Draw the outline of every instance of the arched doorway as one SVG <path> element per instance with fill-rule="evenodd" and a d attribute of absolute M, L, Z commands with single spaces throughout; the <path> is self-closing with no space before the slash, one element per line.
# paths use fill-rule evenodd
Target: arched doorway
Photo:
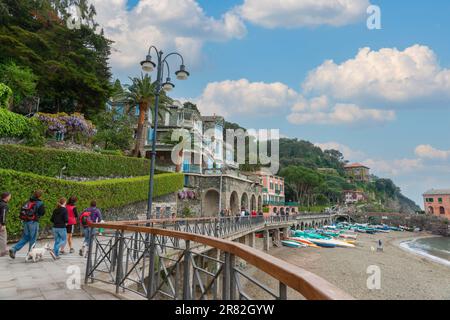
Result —
<path fill-rule="evenodd" d="M 251 209 L 252 211 L 256 211 L 257 209 L 257 203 L 256 196 L 254 195 L 252 195 L 251 200 Z"/>
<path fill-rule="evenodd" d="M 441 215 L 445 215 L 446 214 L 445 209 L 444 207 L 440 207 L 440 213 Z"/>
<path fill-rule="evenodd" d="M 273 209 L 273 213 L 276 214 L 277 214 L 278 210 L 277 212 L 277 207 L 274 207 Z"/>
<path fill-rule="evenodd" d="M 262 204 L 263 206 L 262 201 L 262 197 L 260 196 L 258 196 L 258 212 L 261 212 L 262 210 Z"/>
<path fill-rule="evenodd" d="M 208 191 L 207 191 L 204 197 L 202 209 L 203 209 L 203 214 L 201 215 L 208 217 L 214 216 L 218 216 L 219 214 L 219 207 L 220 195 L 218 191 L 213 189 Z"/>
<path fill-rule="evenodd" d="M 430 206 L 429 208 L 428 206 L 428 213 L 430 214 L 434 214 L 434 208 Z"/>
<path fill-rule="evenodd" d="M 233 191 L 230 197 L 230 208 L 232 215 L 235 215 L 239 213 L 240 211 L 239 203 L 239 199 L 238 195 L 236 191 Z"/>
<path fill-rule="evenodd" d="M 285 211 L 283 207 L 281 208 L 280 209 L 280 213 L 281 215 L 285 215 Z"/>
<path fill-rule="evenodd" d="M 241 202 L 241 208 L 244 208 L 242 209 L 248 210 L 249 208 L 249 201 L 247 193 L 243 193 L 242 195 Z"/>

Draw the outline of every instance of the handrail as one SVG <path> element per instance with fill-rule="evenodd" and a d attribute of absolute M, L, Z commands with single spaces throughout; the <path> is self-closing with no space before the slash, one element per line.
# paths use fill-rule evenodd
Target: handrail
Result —
<path fill-rule="evenodd" d="M 132 225 L 161 224 L 165 223 L 186 222 L 205 222 L 229 220 L 234 220 L 240 217 L 237 216 L 227 216 L 223 217 L 210 217 L 188 218 L 161 218 L 146 220 L 132 220 L 116 221 L 112 221 L 108 222 L 109 224 L 118 225 L 116 224 L 127 225 Z M 276 217 L 285 217 L 287 221 L 286 222 L 295 220 L 297 218 L 311 219 L 314 218 L 329 217 L 329 214 L 294 214 L 296 215 L 282 216 L 264 216 L 264 220 L 266 221 Z M 262 217 L 260 216 L 248 216 L 245 218 L 252 219 L 257 219 Z"/>
<path fill-rule="evenodd" d="M 315 300 L 352 300 L 353 298 L 349 295 L 322 278 L 314 274 L 303 269 L 260 251 L 255 250 L 243 244 L 217 238 L 190 233 L 156 228 L 118 224 L 105 223 L 103 224 L 90 224 L 90 227 L 95 228 L 112 229 L 118 231 L 138 232 L 181 239 L 198 243 L 211 247 L 236 256 L 242 259 L 278 280 L 287 286 L 295 290 L 308 299 Z"/>

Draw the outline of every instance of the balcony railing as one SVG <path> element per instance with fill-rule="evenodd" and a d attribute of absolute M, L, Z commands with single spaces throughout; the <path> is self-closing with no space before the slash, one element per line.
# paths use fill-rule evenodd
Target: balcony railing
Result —
<path fill-rule="evenodd" d="M 262 202 L 264 203 L 262 204 L 266 205 L 277 206 L 289 206 L 294 207 L 292 206 L 298 207 L 299 205 L 299 203 L 295 202 L 287 202 L 269 201 L 266 200 Z"/>
<path fill-rule="evenodd" d="M 183 171 L 184 173 L 188 173 L 201 174 L 202 173 L 202 169 L 200 165 L 183 164 Z"/>

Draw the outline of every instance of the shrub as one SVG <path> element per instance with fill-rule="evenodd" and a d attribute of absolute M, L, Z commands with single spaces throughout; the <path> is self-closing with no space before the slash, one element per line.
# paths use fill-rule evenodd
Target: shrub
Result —
<path fill-rule="evenodd" d="M 0 138 L 23 138 L 27 133 L 29 129 L 29 119 L 21 115 L 14 113 L 3 108 L 0 108 Z"/>
<path fill-rule="evenodd" d="M 0 108 L 8 108 L 12 98 L 13 94 L 12 90 L 6 85 L 2 83 L 0 83 Z"/>
<path fill-rule="evenodd" d="M 65 113 L 51 114 L 43 113 L 39 113 L 36 118 L 46 126 L 48 133 L 52 135 L 56 133 L 62 133 L 67 134 L 69 138 L 80 140 L 84 138 L 90 138 L 94 136 L 96 132 L 95 126 L 93 125 L 91 121 L 85 119 L 82 114 L 76 113 L 69 115 Z"/>
<path fill-rule="evenodd" d="M 104 155 L 93 152 L 81 152 L 55 149 L 45 148 L 37 148 L 14 145 L 0 145 L 0 168 L 32 173 L 44 176 L 53 177 L 59 177 L 62 167 L 67 167 L 63 172 L 65 176 L 78 177 L 107 177 L 114 176 L 119 177 L 142 176 L 148 174 L 150 165 L 149 160 L 122 156 Z"/>
<path fill-rule="evenodd" d="M 11 192 L 13 197 L 10 203 L 10 211 L 8 217 L 8 231 L 13 235 L 18 235 L 21 230 L 21 223 L 18 217 L 21 205 L 27 201 L 33 190 L 40 189 L 44 191 L 43 200 L 48 211 L 41 221 L 41 227 L 47 227 L 51 225 L 49 219 L 59 197 L 64 196 L 68 198 L 73 195 L 77 196 L 79 199 L 78 207 L 82 210 L 89 206 L 90 200 L 96 199 L 98 206 L 102 210 L 121 207 L 129 204 L 146 200 L 148 196 L 148 176 L 124 179 L 115 179 L 91 182 L 75 182 L 46 177 L 28 173 L 24 173 L 11 170 L 0 169 L 0 185 L 3 191 Z M 154 198 L 175 192 L 183 188 L 183 174 L 166 173 L 155 176 L 155 185 Z M 104 220 L 109 220 L 106 215 Z"/>

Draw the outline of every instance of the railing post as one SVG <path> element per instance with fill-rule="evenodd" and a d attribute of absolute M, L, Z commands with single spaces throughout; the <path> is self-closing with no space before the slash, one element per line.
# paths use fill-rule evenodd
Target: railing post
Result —
<path fill-rule="evenodd" d="M 149 270 L 148 275 L 147 294 L 147 298 L 150 299 L 153 295 L 154 280 L 155 270 L 155 261 L 156 241 L 156 236 L 153 234 L 150 235 L 149 256 Z"/>
<path fill-rule="evenodd" d="M 120 289 L 120 285 L 122 281 L 122 277 L 123 273 L 122 271 L 123 267 L 123 253 L 125 240 L 124 239 L 124 231 L 121 231 L 120 234 L 119 246 L 118 255 L 116 259 L 117 263 L 116 276 L 116 293 L 118 294 Z"/>
<path fill-rule="evenodd" d="M 91 270 L 92 262 L 92 252 L 94 237 L 93 229 L 91 227 L 90 230 L 89 235 L 88 254 L 86 266 L 85 280 L 85 284 L 88 284 L 89 275 L 95 271 L 93 270 Z"/>
<path fill-rule="evenodd" d="M 235 274 L 235 256 L 231 254 L 229 256 L 229 267 L 230 271 L 229 275 L 230 279 L 230 300 L 236 300 L 236 287 L 237 289 Z"/>
<path fill-rule="evenodd" d="M 231 273 L 230 266 L 230 253 L 226 252 L 225 251 L 224 256 L 223 274 L 222 281 L 222 300 L 230 300 L 230 277 Z"/>
<path fill-rule="evenodd" d="M 284 283 L 280 282 L 279 283 L 279 300 L 287 300 L 287 287 Z"/>
<path fill-rule="evenodd" d="M 111 272 L 114 272 L 116 267 L 117 253 L 117 244 L 119 236 L 119 230 L 116 230 L 114 240 L 112 244 L 113 247 L 114 245 L 114 248 L 112 248 L 111 257 Z"/>
<path fill-rule="evenodd" d="M 190 259 L 191 255 L 190 248 L 190 241 L 186 239 L 185 244 L 184 262 L 183 283 L 183 300 L 191 300 L 190 283 Z"/>

